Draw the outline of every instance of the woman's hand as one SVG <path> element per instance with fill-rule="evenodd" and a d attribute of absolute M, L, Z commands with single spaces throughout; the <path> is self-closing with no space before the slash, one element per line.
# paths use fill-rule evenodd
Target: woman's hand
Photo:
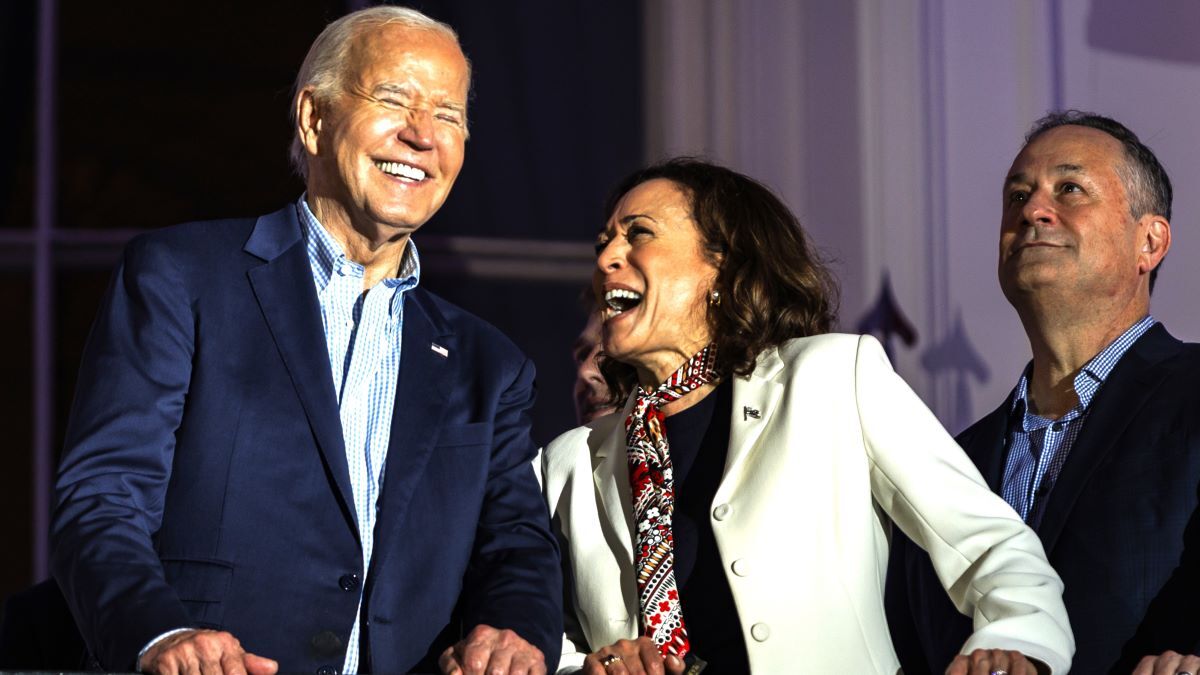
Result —
<path fill-rule="evenodd" d="M 1160 655 L 1144 657 L 1134 671 L 1134 675 L 1158 675 L 1163 672 L 1172 675 L 1180 673 L 1186 673 L 1195 674 L 1200 673 L 1200 656 L 1179 654 L 1173 651 L 1167 651 Z"/>
<path fill-rule="evenodd" d="M 991 649 L 978 649 L 967 655 L 958 655 L 946 670 L 946 675 L 1037 675 L 1038 671 L 1031 661 L 1018 651 Z"/>
<path fill-rule="evenodd" d="M 652 640 L 644 636 L 634 640 L 620 640 L 587 656 L 584 662 L 583 673 L 587 675 L 682 675 L 684 667 L 682 660 L 674 656 L 669 656 L 664 660 Z"/>

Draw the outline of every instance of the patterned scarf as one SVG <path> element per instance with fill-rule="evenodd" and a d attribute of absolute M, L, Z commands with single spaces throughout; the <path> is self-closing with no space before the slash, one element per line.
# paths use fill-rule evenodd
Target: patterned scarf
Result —
<path fill-rule="evenodd" d="M 639 387 L 635 406 L 626 421 L 628 458 L 635 519 L 637 526 L 635 560 L 643 633 L 655 642 L 663 656 L 673 654 L 681 658 L 691 650 L 684 623 L 674 569 L 672 517 L 674 506 L 673 472 L 661 407 L 710 382 L 715 378 L 716 347 L 710 344 L 690 359 L 653 391 Z"/>

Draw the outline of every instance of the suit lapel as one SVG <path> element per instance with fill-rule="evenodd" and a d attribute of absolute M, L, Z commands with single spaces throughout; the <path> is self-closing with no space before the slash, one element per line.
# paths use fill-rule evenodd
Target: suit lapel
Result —
<path fill-rule="evenodd" d="M 774 418 L 785 388 L 777 379 L 784 365 L 776 349 L 772 348 L 760 356 L 755 368 L 749 377 L 736 377 L 733 384 L 733 398 L 730 425 L 730 436 L 724 473 L 713 500 L 713 504 L 728 502 L 732 491 L 739 481 L 744 465 L 767 425 Z"/>
<path fill-rule="evenodd" d="M 1003 471 L 1005 466 L 1009 416 L 1012 402 L 1011 394 L 1000 407 L 974 425 L 956 439 L 983 476 L 990 489 L 997 494 L 1001 494 L 1002 490 Z"/>
<path fill-rule="evenodd" d="M 336 486 L 343 510 L 353 525 L 356 521 L 340 419 L 312 272 L 294 205 L 259 218 L 244 250 L 267 262 L 249 270 L 248 276 L 261 310 L 294 385 L 325 465 Z"/>
<path fill-rule="evenodd" d="M 1038 531 L 1047 552 L 1052 550 L 1077 498 L 1095 470 L 1114 447 L 1116 442 L 1169 371 L 1155 366 L 1179 351 L 1181 343 L 1167 333 L 1162 324 L 1156 324 L 1131 347 L 1110 374 L 1093 400 L 1086 420 L 1051 493 Z"/>
<path fill-rule="evenodd" d="M 636 400 L 636 392 L 630 397 L 620 415 L 621 423 L 614 425 L 613 432 L 603 438 L 593 454 L 593 480 L 607 526 L 611 535 L 610 539 L 620 546 L 619 561 L 622 567 L 628 566 L 631 571 L 634 563 L 632 545 L 636 535 L 632 511 L 632 491 L 629 481 L 629 473 L 623 421 L 628 418 Z"/>
<path fill-rule="evenodd" d="M 416 487 L 424 478 L 424 472 L 442 427 L 456 373 L 467 370 L 455 367 L 454 360 L 463 358 L 451 329 L 423 290 L 415 289 L 405 298 L 402 333 L 401 357 L 383 485 L 378 503 L 379 514 L 374 540 L 373 568 L 385 561 L 392 541 L 410 503 Z M 431 348 L 435 343 L 447 351 L 446 357 Z"/>

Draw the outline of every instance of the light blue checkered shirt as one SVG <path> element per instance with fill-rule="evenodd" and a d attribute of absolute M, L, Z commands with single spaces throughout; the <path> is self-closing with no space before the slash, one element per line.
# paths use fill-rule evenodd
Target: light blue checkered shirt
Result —
<path fill-rule="evenodd" d="M 1074 378 L 1073 386 L 1079 402 L 1061 418 L 1053 421 L 1030 412 L 1028 404 L 1028 378 L 1032 364 L 1026 368 L 1015 388 L 1009 418 L 1008 451 L 1002 485 L 1002 496 L 1034 530 L 1040 525 L 1045 505 L 1070 451 L 1088 415 L 1091 401 L 1112 370 L 1131 345 L 1157 322 L 1152 316 L 1146 316 L 1127 330 L 1087 363 Z"/>
<path fill-rule="evenodd" d="M 348 259 L 340 245 L 317 220 L 302 195 L 296 207 L 305 232 L 307 251 L 317 292 L 339 410 L 344 443 L 363 554 L 363 568 L 360 572 L 359 606 L 348 642 L 342 673 L 354 673 L 358 671 L 361 598 L 372 553 L 377 501 L 387 455 L 401 353 L 404 295 L 419 283 L 420 265 L 415 243 L 409 240 L 397 278 L 386 278 L 364 293 L 364 267 Z"/>

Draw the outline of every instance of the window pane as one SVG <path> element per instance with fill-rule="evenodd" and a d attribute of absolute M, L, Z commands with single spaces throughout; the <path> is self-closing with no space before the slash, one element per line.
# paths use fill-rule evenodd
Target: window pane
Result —
<path fill-rule="evenodd" d="M 0 510 L 7 516 L 0 520 L 0 542 L 4 543 L 5 555 L 0 556 L 0 598 L 31 584 L 32 554 L 32 385 L 33 381 L 31 318 L 31 278 L 27 273 L 0 272 L 0 316 L 4 316 L 7 329 L 0 332 L 0 348 L 7 357 L 0 360 L 0 408 L 6 448 L 0 469 Z"/>
<path fill-rule="evenodd" d="M 34 0 L 17 0 L 0 3 L 0 91 L 5 91 L 5 104 L 0 106 L 0 129 L 4 129 L 4 151 L 0 153 L 0 228 L 30 228 L 32 223 L 32 207 L 34 116 L 35 97 L 34 84 L 36 20 Z"/>
<path fill-rule="evenodd" d="M 258 214 L 273 210 L 300 193 L 300 182 L 291 176 L 286 156 L 291 130 L 288 115 L 291 83 L 311 41 L 329 19 L 344 12 L 344 2 L 269 2 L 196 4 L 138 0 L 122 3 L 118 12 L 110 3 L 60 3 L 60 222 L 63 227 L 110 228 L 152 228 L 195 219 Z"/>

